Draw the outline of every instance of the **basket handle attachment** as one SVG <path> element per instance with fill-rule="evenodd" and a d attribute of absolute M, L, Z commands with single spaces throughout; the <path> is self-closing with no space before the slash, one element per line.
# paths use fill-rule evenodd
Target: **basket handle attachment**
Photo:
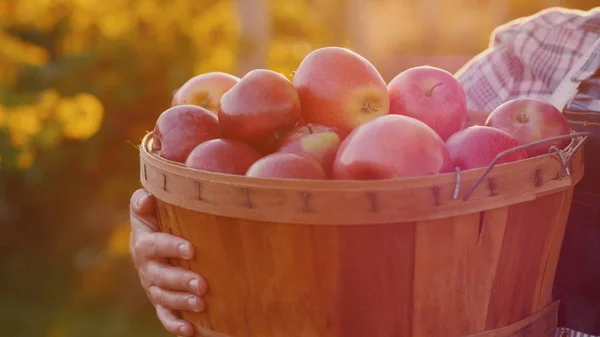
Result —
<path fill-rule="evenodd" d="M 571 175 L 569 165 L 573 156 L 583 145 L 591 134 L 590 132 L 576 132 L 568 135 L 564 135 L 553 137 L 530 143 L 506 150 L 498 154 L 478 179 L 473 184 L 468 190 L 463 197 L 463 201 L 467 201 L 477 187 L 485 178 L 500 159 L 509 154 L 515 152 L 542 144 L 558 140 L 569 139 L 580 137 L 584 138 L 575 146 L 570 150 L 571 154 L 566 158 L 564 151 L 554 146 L 550 147 L 549 153 L 555 152 L 561 161 L 562 168 L 559 174 L 559 178 L 565 175 Z M 460 191 L 461 179 L 461 168 L 455 167 L 457 175 L 453 198 L 456 200 Z"/>

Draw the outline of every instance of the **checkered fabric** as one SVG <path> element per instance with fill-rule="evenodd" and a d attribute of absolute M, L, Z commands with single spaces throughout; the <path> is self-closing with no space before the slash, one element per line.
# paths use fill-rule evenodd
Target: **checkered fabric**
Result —
<path fill-rule="evenodd" d="M 468 109 L 472 111 L 491 111 L 505 101 L 519 97 L 532 97 L 550 101 L 558 86 L 568 74 L 570 80 L 581 83 L 578 91 L 566 107 L 571 111 L 600 111 L 600 44 L 600 7 L 590 11 L 581 11 L 553 8 L 542 11 L 532 16 L 512 21 L 497 28 L 493 33 L 489 48 L 468 63 L 455 74 L 464 86 L 468 99 Z M 576 64 L 579 59 L 581 64 Z"/>
<path fill-rule="evenodd" d="M 598 337 L 593 335 L 587 334 L 564 328 L 558 328 L 555 333 L 553 337 Z"/>
<path fill-rule="evenodd" d="M 491 111 L 504 102 L 519 97 L 530 97 L 549 101 L 561 110 L 565 108 L 572 111 L 591 111 L 600 112 L 600 6 L 590 11 L 567 10 L 562 8 L 551 8 L 540 12 L 532 16 L 513 21 L 498 27 L 492 35 L 489 48 L 477 56 L 455 74 L 466 90 L 469 111 Z M 560 327 L 556 331 L 554 337 L 599 337 Z"/>

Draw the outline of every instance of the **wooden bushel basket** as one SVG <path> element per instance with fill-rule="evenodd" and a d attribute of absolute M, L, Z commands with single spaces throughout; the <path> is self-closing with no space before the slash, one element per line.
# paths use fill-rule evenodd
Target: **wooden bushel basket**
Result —
<path fill-rule="evenodd" d="M 150 152 L 152 135 L 146 135 L 141 145 L 141 182 L 158 200 L 159 218 L 162 230 L 190 240 L 196 252 L 194 260 L 171 262 L 200 273 L 208 282 L 207 309 L 204 313 L 182 312 L 183 318 L 194 323 L 199 336 L 258 337 L 360 337 L 551 336 L 556 326 L 558 302 L 552 302 L 551 292 L 574 186 L 584 174 L 582 146 L 587 134 L 574 134 L 568 149 L 526 160 L 479 169 L 423 177 L 376 181 L 320 181 L 259 179 L 197 171 L 163 159 Z"/>

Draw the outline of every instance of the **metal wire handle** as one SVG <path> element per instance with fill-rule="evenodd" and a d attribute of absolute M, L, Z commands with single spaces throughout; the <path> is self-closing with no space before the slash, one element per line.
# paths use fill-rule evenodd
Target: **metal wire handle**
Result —
<path fill-rule="evenodd" d="M 583 145 L 591 134 L 590 132 L 578 132 L 572 134 L 553 137 L 530 143 L 506 150 L 498 154 L 478 179 L 476 180 L 463 197 L 463 201 L 467 201 L 477 187 L 485 178 L 500 159 L 509 154 L 512 153 L 539 145 L 559 140 L 576 138 L 577 137 L 583 137 L 583 139 L 571 150 L 572 154 L 565 158 L 563 150 L 559 149 L 555 146 L 551 146 L 548 153 L 555 152 L 561 161 L 562 168 L 558 176 L 562 176 L 565 174 L 570 175 L 569 165 L 573 156 Z M 461 175 L 461 170 L 456 166 L 457 178 L 454 193 L 454 199 L 458 199 L 459 189 L 460 191 Z"/>

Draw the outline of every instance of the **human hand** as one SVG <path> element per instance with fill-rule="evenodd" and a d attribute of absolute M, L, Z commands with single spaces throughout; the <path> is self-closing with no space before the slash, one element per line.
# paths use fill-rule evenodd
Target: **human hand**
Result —
<path fill-rule="evenodd" d="M 193 336 L 194 332 L 193 325 L 178 316 L 177 311 L 182 310 L 199 312 L 204 310 L 205 304 L 202 296 L 207 292 L 207 285 L 205 281 L 200 275 L 180 267 L 172 266 L 167 262 L 167 258 L 183 259 L 188 260 L 194 256 L 194 250 L 189 242 L 176 236 L 160 231 L 156 214 L 156 202 L 153 196 L 144 189 L 139 189 L 133 193 L 130 203 L 130 219 L 131 227 L 130 250 L 134 262 L 142 285 L 148 297 L 156 309 L 157 315 L 163 326 L 170 332 L 177 335 L 186 337 Z"/>

